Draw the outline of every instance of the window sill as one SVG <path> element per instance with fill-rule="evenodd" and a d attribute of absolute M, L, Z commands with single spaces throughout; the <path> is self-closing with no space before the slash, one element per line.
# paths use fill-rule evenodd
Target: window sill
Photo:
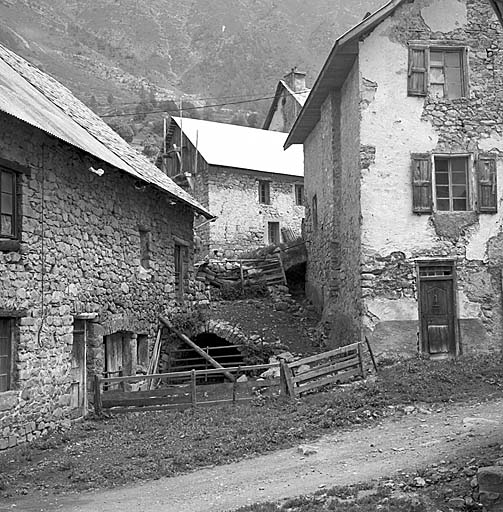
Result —
<path fill-rule="evenodd" d="M 10 252 L 19 251 L 20 249 L 20 242 L 19 240 L 9 239 L 0 239 L 0 252 Z"/>

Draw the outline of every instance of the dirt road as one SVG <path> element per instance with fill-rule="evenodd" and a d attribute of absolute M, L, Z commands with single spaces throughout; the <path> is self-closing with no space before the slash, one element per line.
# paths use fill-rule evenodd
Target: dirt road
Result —
<path fill-rule="evenodd" d="M 107 491 L 41 499 L 31 498 L 0 504 L 0 511 L 47 512 L 215 512 L 230 511 L 247 504 L 284 498 L 315 492 L 321 487 L 351 484 L 390 475 L 401 469 L 416 469 L 441 459 L 450 459 L 468 449 L 495 443 L 503 444 L 503 400 L 501 401 L 450 406 L 431 414 L 421 413 L 407 415 L 398 421 L 387 420 L 376 426 L 352 430 L 323 438 L 309 446 L 315 446 L 318 452 L 304 457 L 297 449 L 289 449 L 237 463 L 202 470 L 183 476 L 161 479 L 144 484 Z"/>

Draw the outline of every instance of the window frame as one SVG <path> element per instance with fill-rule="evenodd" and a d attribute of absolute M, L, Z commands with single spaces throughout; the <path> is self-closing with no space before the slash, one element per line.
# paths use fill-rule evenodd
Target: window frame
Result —
<path fill-rule="evenodd" d="M 258 180 L 258 201 L 260 204 L 264 204 L 271 205 L 271 182 L 268 180 Z"/>
<path fill-rule="evenodd" d="M 8 370 L 7 374 L 2 374 L 7 376 L 7 384 L 4 390 L 0 385 L 0 394 L 6 392 L 13 390 L 14 388 L 13 384 L 14 380 L 14 348 L 15 344 L 14 335 L 15 322 L 16 318 L 13 317 L 0 315 L 0 339 L 4 339 L 4 336 L 1 336 L 2 330 L 1 324 L 4 323 L 7 325 L 7 336 L 5 337 L 7 340 L 7 347 L 6 354 L 1 355 L 1 351 L 0 353 L 1 357 L 6 357 Z"/>
<path fill-rule="evenodd" d="M 475 202 L 473 194 L 475 187 L 474 181 L 475 167 L 474 169 L 473 155 L 466 153 L 453 153 L 447 154 L 435 153 L 431 155 L 431 182 L 432 194 L 433 212 L 446 213 L 468 212 L 475 211 Z M 453 202 L 453 198 L 451 194 L 451 189 L 452 183 L 449 184 L 449 202 L 450 206 L 449 210 L 439 210 L 437 200 L 436 159 L 442 159 L 450 161 L 450 160 L 457 158 L 464 158 L 466 161 L 466 186 L 467 190 L 466 199 L 466 210 L 456 210 L 452 209 Z M 449 167 L 448 173 L 451 177 L 451 164 L 449 161 Z"/>
<path fill-rule="evenodd" d="M 18 172 L 0 164 L 0 240 L 19 240 L 19 197 L 18 199 L 19 191 L 19 181 Z M 12 211 L 11 215 L 12 219 L 12 231 L 10 235 L 6 233 L 1 233 L 1 220 L 2 196 L 3 195 L 1 182 L 3 174 L 8 174 L 12 176 L 13 183 L 12 186 Z"/>
<path fill-rule="evenodd" d="M 314 194 L 312 198 L 311 212 L 312 222 L 313 231 L 316 232 L 318 229 L 318 209 L 317 194 Z"/>
<path fill-rule="evenodd" d="M 295 204 L 297 206 L 305 206 L 305 191 L 304 184 L 300 183 L 296 183 L 298 184 L 294 184 L 294 188 Z"/>
<path fill-rule="evenodd" d="M 468 47 L 461 44 L 448 45 L 443 41 L 438 43 L 434 41 L 426 43 L 423 41 L 409 41 L 408 46 L 408 63 L 407 86 L 407 95 L 424 97 L 432 95 L 430 78 L 431 68 L 431 51 L 437 52 L 450 53 L 458 52 L 460 56 L 461 71 L 460 76 L 461 95 L 458 97 L 450 98 L 445 95 L 445 89 L 448 88 L 447 81 L 444 81 L 444 96 L 436 99 L 441 99 L 452 100 L 456 99 L 469 98 L 470 94 L 469 88 L 468 61 Z M 412 87 L 411 78 L 413 72 L 417 73 L 424 72 L 424 90 L 416 89 Z M 414 51 L 423 51 L 425 64 L 424 68 L 414 68 L 412 55 Z M 445 70 L 445 59 L 442 68 Z M 445 78 L 445 71 L 444 72 L 444 80 Z"/>
<path fill-rule="evenodd" d="M 279 245 L 281 242 L 281 231 L 280 222 L 278 221 L 267 221 L 267 244 L 270 245 Z M 271 234 L 274 230 L 274 235 L 272 238 Z M 272 240 L 275 237 L 277 237 L 277 241 Z"/>

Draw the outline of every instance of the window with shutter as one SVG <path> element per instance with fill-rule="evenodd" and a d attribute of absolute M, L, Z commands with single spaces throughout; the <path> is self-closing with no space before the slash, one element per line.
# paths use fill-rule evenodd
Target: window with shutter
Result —
<path fill-rule="evenodd" d="M 413 95 L 422 96 L 426 95 L 427 89 L 428 65 L 427 61 L 428 57 L 428 52 L 427 48 L 413 47 L 412 45 L 409 49 L 408 89 L 408 94 Z"/>
<path fill-rule="evenodd" d="M 16 183 L 16 174 L 10 170 L 0 167 L 0 238 L 17 238 L 17 226 Z"/>
<path fill-rule="evenodd" d="M 476 163 L 478 190 L 478 208 L 479 212 L 497 213 L 497 203 L 496 160 L 494 156 L 481 154 L 478 158 Z"/>
<path fill-rule="evenodd" d="M 411 156 L 412 160 L 412 178 L 413 200 L 413 212 L 419 214 L 432 212 L 432 200 L 431 157 L 427 154 L 414 154 Z"/>
<path fill-rule="evenodd" d="M 434 47 L 416 46 L 412 44 L 409 48 L 408 81 L 408 96 L 425 96 L 428 92 L 435 97 L 453 99 L 468 96 L 467 77 L 467 53 L 466 48 L 454 47 Z"/>

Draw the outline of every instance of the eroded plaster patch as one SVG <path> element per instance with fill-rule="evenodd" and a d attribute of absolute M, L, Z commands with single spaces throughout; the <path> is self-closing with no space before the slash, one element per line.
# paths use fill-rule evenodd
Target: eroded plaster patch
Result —
<path fill-rule="evenodd" d="M 496 152 L 502 155 L 503 141 L 503 134 L 498 133 L 493 131 L 490 136 L 482 139 L 478 141 L 478 146 L 481 151 L 490 152 Z"/>
<path fill-rule="evenodd" d="M 455 0 L 437 0 L 429 5 L 421 9 L 421 15 L 426 25 L 434 32 L 439 32 L 448 33 L 464 26 L 468 24 L 467 13 L 467 7 L 465 1 Z"/>
<path fill-rule="evenodd" d="M 377 147 L 375 163 L 362 173 L 361 201 L 362 209 L 362 242 L 364 247 L 371 247 L 378 252 L 387 253 L 398 250 L 418 250 L 431 247 L 435 237 L 434 231 L 428 227 L 428 220 L 426 216 L 413 215 L 411 210 L 412 194 L 410 183 L 410 173 L 403 170 L 410 169 L 411 153 L 432 151 L 438 144 L 438 135 L 431 123 L 422 119 L 424 98 L 407 97 L 408 50 L 406 46 L 389 39 L 393 19 L 387 18 L 362 42 L 360 54 L 360 70 L 367 83 L 377 83 L 373 99 L 361 113 L 361 145 Z M 372 96 L 366 95 L 367 100 Z"/>
<path fill-rule="evenodd" d="M 440 213 L 436 212 L 432 217 L 432 221 L 437 235 L 443 237 L 448 238 L 453 241 L 457 241 L 465 232 L 469 227 L 478 224 L 478 213 L 471 211 L 466 212 L 460 212 Z"/>
<path fill-rule="evenodd" d="M 399 300 L 375 299 L 366 302 L 367 308 L 371 315 L 380 321 L 403 320 L 418 320 L 418 308 L 416 298 L 402 298 Z"/>

